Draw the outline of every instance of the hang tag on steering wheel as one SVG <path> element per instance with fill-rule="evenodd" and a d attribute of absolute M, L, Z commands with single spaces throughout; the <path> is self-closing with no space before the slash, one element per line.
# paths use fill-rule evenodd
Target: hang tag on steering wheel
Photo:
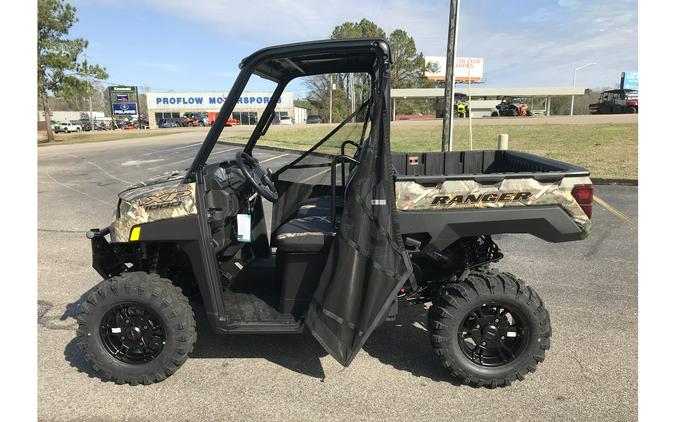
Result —
<path fill-rule="evenodd" d="M 251 214 L 237 214 L 237 241 L 246 243 L 251 241 Z"/>

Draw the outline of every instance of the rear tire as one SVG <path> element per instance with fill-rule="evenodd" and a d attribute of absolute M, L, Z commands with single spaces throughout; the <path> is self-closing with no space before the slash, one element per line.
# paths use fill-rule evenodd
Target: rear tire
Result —
<path fill-rule="evenodd" d="M 86 299 L 80 307 L 77 334 L 80 349 L 84 356 L 105 379 L 110 379 L 119 384 L 149 384 L 161 381 L 174 373 L 187 359 L 196 340 L 196 324 L 191 306 L 181 290 L 167 279 L 161 278 L 156 274 L 148 274 L 144 272 L 130 272 L 102 281 Z M 128 345 L 135 340 L 135 345 Z"/>
<path fill-rule="evenodd" d="M 636 114 L 637 112 L 637 108 L 633 107 L 628 107 L 627 112 L 629 114 Z"/>
<path fill-rule="evenodd" d="M 550 347 L 551 328 L 549 314 L 543 302 L 534 290 L 509 273 L 498 272 L 471 271 L 458 282 L 447 285 L 435 300 L 429 311 L 428 327 L 432 346 L 443 367 L 448 369 L 453 379 L 468 385 L 493 388 L 506 386 L 516 379 L 521 380 L 530 372 L 534 372 L 537 364 L 544 361 L 545 353 Z M 473 342 L 475 349 L 470 348 Z"/>

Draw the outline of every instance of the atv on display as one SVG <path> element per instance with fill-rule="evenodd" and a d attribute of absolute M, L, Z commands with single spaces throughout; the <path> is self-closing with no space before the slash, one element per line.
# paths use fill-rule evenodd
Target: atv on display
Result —
<path fill-rule="evenodd" d="M 90 230 L 94 269 L 105 279 L 82 300 L 77 333 L 83 354 L 103 376 L 119 383 L 147 384 L 163 380 L 184 364 L 196 340 L 196 326 L 192 305 L 200 303 L 213 330 L 223 334 L 312 333 L 322 346 L 343 365 L 348 366 L 376 327 L 396 317 L 399 303 L 416 304 L 431 303 L 426 325 L 433 350 L 450 374 L 466 384 L 503 387 L 533 371 L 550 345 L 551 322 L 541 297 L 516 276 L 489 267 L 504 256 L 490 235 L 500 233 L 528 233 L 551 242 L 580 240 L 589 235 L 593 193 L 588 170 L 573 165 L 516 151 L 390 152 L 390 48 L 383 39 L 351 39 L 300 43 L 262 49 L 240 62 L 240 73 L 189 169 L 169 173 L 132 186 L 120 193 L 114 220 L 107 228 Z M 330 73 L 361 73 L 369 75 L 370 98 L 315 145 L 275 172 L 263 169 L 255 156 L 256 144 L 274 119 L 275 107 L 286 86 L 295 78 Z M 276 88 L 247 143 L 233 160 L 219 162 L 208 158 L 252 74 L 276 82 Z M 271 230 L 267 229 L 262 200 L 273 203 Z M 319 153 L 327 145 L 342 150 L 338 156 Z"/>
<path fill-rule="evenodd" d="M 523 99 L 519 98 L 503 97 L 500 103 L 495 106 L 496 110 L 491 113 L 491 117 L 510 116 L 532 116 L 533 114 Z"/>

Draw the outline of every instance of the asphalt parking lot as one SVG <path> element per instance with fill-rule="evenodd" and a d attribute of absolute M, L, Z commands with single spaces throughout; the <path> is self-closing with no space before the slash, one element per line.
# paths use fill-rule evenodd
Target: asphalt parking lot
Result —
<path fill-rule="evenodd" d="M 188 166 L 202 139 L 201 133 L 183 133 L 145 139 L 42 147 L 38 148 L 38 413 L 42 420 L 507 420 L 512 421 L 609 420 L 637 420 L 637 187 L 596 186 L 596 193 L 602 200 L 593 207 L 593 234 L 585 241 L 553 245 L 524 234 L 495 237 L 506 257 L 496 266 L 522 277 L 541 294 L 551 313 L 553 326 L 552 348 L 536 372 L 509 388 L 492 390 L 452 385 L 431 352 L 425 327 L 426 311 L 421 307 L 401 307 L 398 321 L 386 324 L 376 331 L 349 368 L 342 369 L 309 334 L 298 336 L 219 336 L 211 333 L 203 318 L 198 318 L 199 339 L 192 356 L 176 374 L 158 385 L 131 387 L 101 381 L 79 354 L 75 345 L 75 319 L 79 296 L 100 281 L 91 264 L 90 245 L 83 233 L 89 228 L 109 225 L 118 192 L 130 183 L 167 171 Z M 261 151 L 255 155 L 273 169 L 288 162 L 294 156 L 282 152 Z M 232 157 L 239 147 L 219 144 L 214 151 L 219 160 Z"/>

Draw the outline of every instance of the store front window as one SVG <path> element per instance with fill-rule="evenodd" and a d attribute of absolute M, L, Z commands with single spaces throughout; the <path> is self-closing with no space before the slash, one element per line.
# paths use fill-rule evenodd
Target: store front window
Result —
<path fill-rule="evenodd" d="M 257 122 L 257 112 L 236 112 L 236 111 L 232 113 L 232 117 L 240 122 L 241 125 L 255 125 Z"/>

